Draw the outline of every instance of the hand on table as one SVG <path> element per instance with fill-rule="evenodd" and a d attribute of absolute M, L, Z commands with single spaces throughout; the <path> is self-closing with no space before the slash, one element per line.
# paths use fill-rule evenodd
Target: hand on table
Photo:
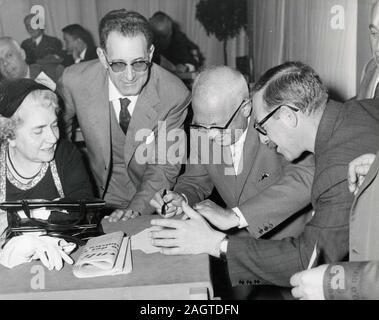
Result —
<path fill-rule="evenodd" d="M 239 218 L 232 209 L 225 209 L 219 206 L 210 200 L 206 200 L 194 205 L 193 208 L 204 217 L 213 225 L 221 230 L 227 230 L 239 226 L 240 222 Z"/>
<path fill-rule="evenodd" d="M 150 205 L 155 208 L 157 213 L 163 217 L 166 218 L 170 218 L 176 215 L 183 213 L 182 207 L 181 205 L 184 200 L 185 202 L 185 198 L 180 194 L 174 191 L 167 190 L 167 194 L 166 195 L 162 197 L 163 191 L 166 189 L 162 189 L 154 195 L 154 196 L 150 201 Z M 165 203 L 166 205 L 166 215 L 162 215 L 162 208 Z"/>
<path fill-rule="evenodd" d="M 140 213 L 136 211 L 134 211 L 130 209 L 115 209 L 117 210 L 113 211 L 111 215 L 104 218 L 109 219 L 109 222 L 116 222 L 120 220 L 125 221 L 132 219 L 140 215 Z"/>
<path fill-rule="evenodd" d="M 294 287 L 292 290 L 292 295 L 296 298 L 303 300 L 325 300 L 323 288 L 323 281 L 324 275 L 328 265 L 321 265 L 321 266 L 300 272 L 293 275 L 290 280 L 290 284 Z"/>
<path fill-rule="evenodd" d="M 202 216 L 190 207 L 187 203 L 183 202 L 182 207 L 184 212 L 189 218 L 188 220 L 160 219 L 155 219 L 151 221 L 151 225 L 164 227 L 163 230 L 151 232 L 152 242 L 153 246 L 161 247 L 161 253 L 168 255 L 191 254 L 197 254 L 206 253 L 217 257 L 219 253 L 219 246 L 225 235 L 222 233 L 212 229 Z"/>
<path fill-rule="evenodd" d="M 365 154 L 355 159 L 351 162 L 349 164 L 348 173 L 348 177 L 349 191 L 355 194 L 357 194 L 358 190 L 358 188 L 362 185 L 363 181 L 376 157 L 374 154 Z"/>
<path fill-rule="evenodd" d="M 69 243 L 62 239 L 46 236 L 39 236 L 31 234 L 26 234 L 24 235 L 14 237 L 8 242 L 0 253 L 0 263 L 9 268 L 13 268 L 13 267 L 23 263 L 29 262 L 32 260 L 40 259 L 43 264 L 50 270 L 54 269 L 59 270 L 63 267 L 63 260 L 72 265 L 73 261 L 68 254 L 75 248 L 75 244 Z"/>

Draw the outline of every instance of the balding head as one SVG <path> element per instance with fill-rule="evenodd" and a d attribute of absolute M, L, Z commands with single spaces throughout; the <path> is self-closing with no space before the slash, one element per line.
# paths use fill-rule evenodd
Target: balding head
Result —
<path fill-rule="evenodd" d="M 25 53 L 24 51 L 15 40 L 10 37 L 0 37 L 0 71 L 4 78 L 11 80 L 12 79 L 22 78 L 26 77 L 28 67 L 25 61 Z"/>
<path fill-rule="evenodd" d="M 246 119 L 250 116 L 251 110 L 251 106 L 249 103 L 241 105 L 243 101 L 249 98 L 249 93 L 248 86 L 245 79 L 241 73 L 229 67 L 223 66 L 218 66 L 207 69 L 199 74 L 194 83 L 192 94 L 192 106 L 194 113 L 194 117 L 193 122 L 207 127 L 216 126 L 222 127 L 226 125 L 231 118 L 233 117 L 228 129 L 240 129 L 245 130 L 247 123 Z"/>
<path fill-rule="evenodd" d="M 194 83 L 192 94 L 192 104 L 195 114 L 200 112 L 203 116 L 205 115 L 204 121 L 208 120 L 208 119 L 219 124 L 222 124 L 223 120 L 228 120 L 228 116 L 232 114 L 244 98 L 248 98 L 249 94 L 248 87 L 245 79 L 241 73 L 229 67 L 223 66 L 218 66 L 207 69 L 199 74 Z"/>
<path fill-rule="evenodd" d="M 373 6 L 371 14 L 369 29 L 370 29 L 370 43 L 371 47 L 372 55 L 378 65 L 379 65 L 379 1 L 376 1 Z"/>

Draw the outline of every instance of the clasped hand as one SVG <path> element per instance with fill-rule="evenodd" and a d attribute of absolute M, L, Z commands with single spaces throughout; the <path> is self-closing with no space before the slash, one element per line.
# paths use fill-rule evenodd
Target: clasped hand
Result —
<path fill-rule="evenodd" d="M 190 254 L 197 254 L 206 253 L 217 257 L 219 254 L 219 246 L 225 235 L 219 231 L 213 230 L 201 215 L 190 207 L 187 203 L 183 202 L 182 206 L 184 213 L 190 218 L 186 220 L 166 219 L 156 219 L 151 221 L 152 225 L 164 227 L 164 229 L 151 232 L 152 243 L 153 245 L 161 248 L 161 253 L 167 255 Z"/>
<path fill-rule="evenodd" d="M 150 205 L 155 208 L 156 212 L 160 215 L 165 218 L 170 218 L 176 215 L 179 215 L 183 213 L 182 206 L 182 202 L 187 200 L 180 194 L 174 191 L 167 190 L 167 194 L 163 196 L 163 191 L 166 189 L 161 189 L 163 190 L 158 191 L 150 201 Z M 162 213 L 162 208 L 165 204 L 166 208 L 166 213 L 164 216 Z"/>

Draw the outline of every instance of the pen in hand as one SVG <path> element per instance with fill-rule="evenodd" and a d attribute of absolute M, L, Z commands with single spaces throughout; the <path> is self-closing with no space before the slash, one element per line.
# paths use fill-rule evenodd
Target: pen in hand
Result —
<path fill-rule="evenodd" d="M 167 189 L 164 189 L 162 195 L 162 199 L 164 203 L 162 206 L 161 210 L 161 214 L 162 216 L 166 216 L 166 209 L 167 205 L 163 198 L 167 195 Z"/>

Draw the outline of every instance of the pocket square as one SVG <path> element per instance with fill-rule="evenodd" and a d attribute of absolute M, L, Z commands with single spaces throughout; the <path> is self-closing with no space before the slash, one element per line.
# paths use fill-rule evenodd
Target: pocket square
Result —
<path fill-rule="evenodd" d="M 155 136 L 154 132 L 150 132 L 152 133 L 148 136 L 147 135 L 146 142 L 144 143 L 149 144 L 155 140 Z"/>

